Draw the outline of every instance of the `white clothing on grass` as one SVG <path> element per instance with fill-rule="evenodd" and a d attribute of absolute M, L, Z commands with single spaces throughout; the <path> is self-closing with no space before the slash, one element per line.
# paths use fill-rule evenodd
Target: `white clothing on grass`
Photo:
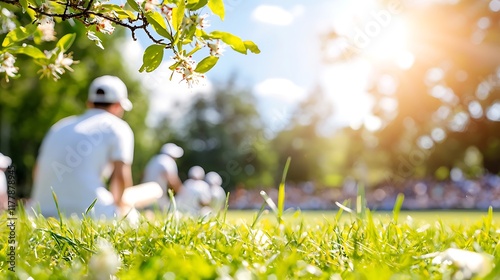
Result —
<path fill-rule="evenodd" d="M 168 198 L 168 184 L 166 174 L 178 174 L 178 169 L 175 160 L 171 157 L 165 154 L 158 154 L 150 159 L 145 168 L 142 182 L 157 182 L 162 188 L 164 193 Z"/>
<path fill-rule="evenodd" d="M 222 187 L 222 177 L 217 173 L 213 171 L 208 173 L 207 173 L 205 177 L 205 181 L 210 185 L 211 194 L 212 198 L 211 199 L 210 206 L 212 209 L 212 211 L 216 212 L 220 211 L 224 207 L 226 199 L 226 193 Z"/>
<path fill-rule="evenodd" d="M 8 170 L 6 169 L 11 165 L 12 161 L 10 157 L 6 156 L 1 153 L 0 154 L 0 194 L 4 194 L 7 195 L 7 188 L 8 188 L 6 176 L 4 170 Z"/>
<path fill-rule="evenodd" d="M 178 212 L 189 214 L 195 216 L 202 214 L 201 211 L 204 205 L 209 205 L 211 198 L 210 186 L 206 182 L 202 180 L 193 179 L 189 179 L 184 182 L 183 187 L 175 197 Z"/>
<path fill-rule="evenodd" d="M 58 216 L 52 193 L 53 190 L 57 197 L 59 208 L 64 215 L 75 215 L 81 216 L 97 197 L 92 214 L 97 217 L 114 217 L 117 213 L 112 194 L 105 188 L 105 180 L 109 179 L 112 171 L 112 162 L 121 161 L 127 164 L 132 164 L 133 159 L 134 143 L 133 133 L 129 125 L 118 117 L 102 109 L 88 109 L 84 114 L 65 118 L 56 123 L 50 130 L 42 142 L 37 161 L 38 170 L 35 179 L 31 205 L 36 212 L 39 207 L 43 216 Z"/>
<path fill-rule="evenodd" d="M 217 212 L 223 209 L 225 205 L 226 199 L 226 193 L 223 188 L 219 185 L 211 185 L 210 187 L 211 193 L 212 199 L 211 197 L 210 207 L 211 207 L 213 211 Z"/>

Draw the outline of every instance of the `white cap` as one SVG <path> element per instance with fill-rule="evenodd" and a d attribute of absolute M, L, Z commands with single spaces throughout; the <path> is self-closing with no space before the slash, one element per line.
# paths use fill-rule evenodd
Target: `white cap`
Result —
<path fill-rule="evenodd" d="M 209 184 L 212 185 L 216 185 L 221 186 L 222 184 L 222 180 L 221 176 L 217 173 L 212 171 L 212 172 L 207 173 L 205 177 L 205 181 Z"/>
<path fill-rule="evenodd" d="M 190 168 L 188 172 L 188 177 L 192 179 L 203 180 L 205 176 L 205 172 L 203 168 L 199 166 L 194 166 Z"/>
<path fill-rule="evenodd" d="M 92 102 L 105 103 L 115 103 L 119 102 L 122 107 L 125 111 L 130 111 L 133 107 L 132 103 L 128 98 L 127 88 L 123 81 L 119 78 L 115 76 L 106 75 L 94 79 L 89 88 L 88 97 L 88 101 Z"/>
<path fill-rule="evenodd" d="M 6 156 L 1 153 L 0 154 L 0 168 L 8 168 L 10 166 L 12 162 L 10 157 Z"/>
<path fill-rule="evenodd" d="M 184 154 L 184 150 L 180 147 L 177 145 L 173 143 L 168 143 L 163 145 L 160 151 L 162 153 L 168 155 L 173 158 L 179 158 Z"/>

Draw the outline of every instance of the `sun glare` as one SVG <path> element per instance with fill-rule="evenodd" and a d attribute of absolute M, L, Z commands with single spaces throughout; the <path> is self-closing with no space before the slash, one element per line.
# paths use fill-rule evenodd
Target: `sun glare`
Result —
<path fill-rule="evenodd" d="M 374 62 L 380 62 L 384 63 L 389 62 L 397 65 L 403 69 L 407 69 L 412 66 L 414 59 L 413 55 L 409 50 L 409 30 L 405 22 L 402 18 L 396 18 L 392 20 L 391 24 L 384 28 L 377 37 L 372 38 L 371 43 L 366 48 L 364 55 Z"/>
<path fill-rule="evenodd" d="M 331 56 L 338 56 L 344 49 L 355 55 L 345 62 L 327 66 L 324 72 L 325 78 L 325 85 L 336 108 L 338 115 L 344 116 L 338 121 L 349 126 L 354 129 L 358 129 L 363 126 L 370 131 L 382 129 L 383 123 L 380 118 L 371 114 L 374 103 L 373 97 L 367 93 L 369 80 L 373 69 L 380 66 L 396 66 L 402 69 L 408 69 L 414 64 L 414 55 L 409 51 L 410 46 L 411 31 L 405 20 L 401 7 L 382 7 L 375 5 L 365 5 L 361 10 L 359 5 L 349 10 L 350 14 L 343 14 L 342 20 L 336 20 L 334 24 L 336 31 L 347 39 L 330 46 Z M 387 110 L 396 110 L 397 105 L 387 103 Z"/>
<path fill-rule="evenodd" d="M 339 34 L 347 39 L 349 53 L 353 53 L 368 60 L 372 63 L 392 63 L 403 69 L 409 69 L 413 63 L 414 58 L 412 54 L 409 50 L 410 46 L 411 31 L 406 21 L 404 9 L 401 4 L 393 3 L 389 3 L 385 5 L 372 1 L 358 5 L 353 1 L 342 17 L 342 20 L 333 20 L 334 27 Z M 345 43 L 343 48 L 346 48 Z"/>

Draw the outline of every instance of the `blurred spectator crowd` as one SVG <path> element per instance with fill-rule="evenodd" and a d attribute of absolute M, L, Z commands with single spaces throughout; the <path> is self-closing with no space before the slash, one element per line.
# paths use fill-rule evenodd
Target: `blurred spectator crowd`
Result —
<path fill-rule="evenodd" d="M 404 195 L 403 209 L 411 210 L 454 209 L 487 209 L 490 205 L 494 208 L 500 208 L 500 176 L 492 174 L 488 174 L 473 180 L 463 178 L 459 180 L 438 181 L 430 179 L 411 179 L 399 184 L 388 182 L 365 189 L 367 206 L 373 210 L 392 210 L 399 193 Z M 340 187 L 318 188 L 312 181 L 298 184 L 287 183 L 285 190 L 285 209 L 292 208 L 306 210 L 323 210 L 338 209 L 335 203 L 350 200 L 351 206 L 356 202 L 358 184 L 353 180 L 348 180 Z M 278 195 L 278 188 L 258 189 L 250 190 L 238 187 L 229 194 L 229 209 L 257 209 L 261 207 L 264 201 L 260 192 L 265 191 L 276 203 Z"/>

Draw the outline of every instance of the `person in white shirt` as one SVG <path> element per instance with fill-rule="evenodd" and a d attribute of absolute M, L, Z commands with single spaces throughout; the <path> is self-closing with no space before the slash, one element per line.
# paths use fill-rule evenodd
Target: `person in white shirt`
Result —
<path fill-rule="evenodd" d="M 8 207 L 8 186 L 6 177 L 5 172 L 12 162 L 10 157 L 6 156 L 1 153 L 0 154 L 0 210 L 6 210 Z"/>
<path fill-rule="evenodd" d="M 222 180 L 221 176 L 217 173 L 212 171 L 212 172 L 207 173 L 205 177 L 205 181 L 210 185 L 211 197 L 210 207 L 211 207 L 213 212 L 216 213 L 222 210 L 224 207 L 226 200 L 226 193 L 222 187 Z"/>
<path fill-rule="evenodd" d="M 118 77 L 106 75 L 96 78 L 90 85 L 88 93 L 87 111 L 81 115 L 68 117 L 57 122 L 50 130 L 42 142 L 34 171 L 34 184 L 30 205 L 34 211 L 40 211 L 42 215 L 57 217 L 58 215 L 52 192 L 57 196 L 57 203 L 62 214 L 66 216 L 75 215 L 81 217 L 96 198 L 97 200 L 90 214 L 98 218 L 103 217 L 112 218 L 120 214 L 123 209 L 127 208 L 122 199 L 125 189 L 132 186 L 131 164 L 133 160 L 134 144 L 134 135 L 130 127 L 122 118 L 125 111 L 130 111 L 133 107 L 128 97 L 127 87 Z M 106 183 L 109 178 L 109 192 Z"/>
<path fill-rule="evenodd" d="M 182 187 L 182 183 L 178 175 L 178 168 L 175 160 L 179 158 L 184 154 L 184 149 L 173 143 L 166 143 L 160 148 L 160 153 L 152 157 L 145 167 L 142 183 L 151 182 L 157 182 L 161 187 L 164 193 L 163 197 L 158 200 L 158 206 L 163 210 L 168 209 L 169 201 L 168 190 L 169 188 L 173 190 L 175 194 L 179 192 Z"/>
<path fill-rule="evenodd" d="M 189 169 L 188 174 L 189 179 L 184 182 L 183 187 L 175 197 L 176 202 L 178 211 L 184 214 L 188 214 L 194 216 L 204 215 L 207 211 L 201 211 L 208 208 L 211 200 L 210 186 L 204 181 L 205 176 L 205 172 L 203 168 L 199 166 L 194 166 Z"/>

